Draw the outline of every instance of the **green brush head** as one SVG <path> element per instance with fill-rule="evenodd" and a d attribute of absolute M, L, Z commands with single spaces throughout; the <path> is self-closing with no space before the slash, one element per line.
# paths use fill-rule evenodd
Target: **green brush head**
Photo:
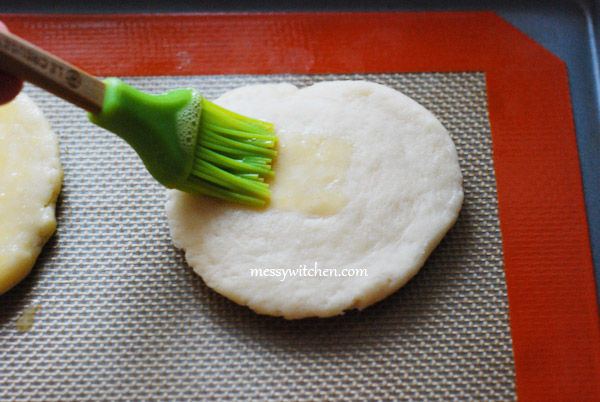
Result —
<path fill-rule="evenodd" d="M 206 195 L 250 206 L 264 206 L 271 196 L 265 179 L 273 176 L 271 162 L 276 153 L 274 149 L 277 140 L 271 124 L 236 114 L 212 103 L 192 89 L 177 90 L 161 95 L 150 95 L 137 90 L 114 78 L 105 79 L 106 90 L 102 111 L 97 114 L 89 114 L 90 121 L 118 135 L 129 143 L 136 151 L 153 177 L 168 188 L 175 188 L 189 193 Z"/>

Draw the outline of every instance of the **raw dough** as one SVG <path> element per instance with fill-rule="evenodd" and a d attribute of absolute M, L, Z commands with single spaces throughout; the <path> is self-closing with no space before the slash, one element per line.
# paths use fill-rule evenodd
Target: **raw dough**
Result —
<path fill-rule="evenodd" d="M 217 102 L 226 108 L 274 123 L 280 140 L 280 157 L 275 168 L 276 178 L 272 186 L 274 201 L 266 210 L 244 208 L 228 203 L 175 191 L 168 191 L 167 214 L 174 245 L 186 251 L 186 260 L 209 286 L 226 297 L 257 312 L 293 319 L 313 316 L 328 317 L 352 308 L 362 309 L 384 298 L 402 286 L 418 272 L 428 256 L 457 218 L 463 199 L 462 178 L 454 145 L 446 130 L 430 112 L 400 92 L 378 84 L 360 81 L 338 81 L 321 83 L 300 90 L 289 84 L 258 85 L 240 88 L 223 95 Z M 343 269 L 367 269 L 351 276 Z M 304 151 L 322 147 L 324 153 Z M 290 176 L 296 185 L 290 185 Z"/>
<path fill-rule="evenodd" d="M 62 170 L 59 158 L 58 141 L 40 110 L 28 96 L 22 93 L 10 103 L 0 107 L 0 294 L 4 293 L 24 278 L 31 270 L 43 246 L 56 229 L 55 204 L 62 181 Z"/>

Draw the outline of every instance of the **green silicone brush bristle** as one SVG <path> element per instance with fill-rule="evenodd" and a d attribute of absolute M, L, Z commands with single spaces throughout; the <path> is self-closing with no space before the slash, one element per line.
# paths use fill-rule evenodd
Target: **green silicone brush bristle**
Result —
<path fill-rule="evenodd" d="M 270 194 L 269 185 L 263 181 L 274 176 L 270 166 L 276 153 L 274 149 L 277 139 L 274 133 L 272 124 L 240 115 L 223 108 L 203 98 L 199 132 L 194 155 L 194 161 L 188 183 L 200 193 L 243 204 L 261 206 L 269 200 Z"/>
<path fill-rule="evenodd" d="M 151 174 L 165 186 L 196 194 L 201 194 L 251 206 L 264 206 L 270 197 L 270 191 L 265 179 L 273 177 L 271 164 L 276 152 L 274 148 L 277 141 L 272 124 L 234 113 L 203 98 L 195 91 L 188 89 L 178 90 L 161 95 L 151 95 L 138 91 L 113 77 L 104 81 L 106 88 L 102 111 L 88 116 L 92 122 L 117 134 L 128 142 L 136 151 Z"/>

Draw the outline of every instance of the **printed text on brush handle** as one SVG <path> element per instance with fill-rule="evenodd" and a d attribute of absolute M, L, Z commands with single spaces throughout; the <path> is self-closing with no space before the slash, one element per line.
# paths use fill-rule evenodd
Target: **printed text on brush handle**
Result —
<path fill-rule="evenodd" d="M 36 85 L 68 101 L 93 113 L 97 113 L 101 110 L 104 96 L 104 84 L 95 77 L 60 59 L 17 36 L 8 32 L 0 31 L 0 69 L 4 70 Z"/>

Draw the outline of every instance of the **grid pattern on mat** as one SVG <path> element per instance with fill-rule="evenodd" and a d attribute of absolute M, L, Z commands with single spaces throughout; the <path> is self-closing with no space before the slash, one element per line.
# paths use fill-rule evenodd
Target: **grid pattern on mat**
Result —
<path fill-rule="evenodd" d="M 132 150 L 120 139 L 89 124 L 81 111 L 28 85 L 25 90 L 40 105 L 60 139 L 65 180 L 58 206 L 58 231 L 46 247 L 33 273 L 19 286 L 0 298 L 0 400 L 42 400 L 235 398 L 320 399 L 351 398 L 361 400 L 394 399 L 515 399 L 513 363 L 484 73 L 469 73 L 136 77 L 125 80 L 147 92 L 161 92 L 180 87 L 195 87 L 210 99 L 236 86 L 266 82 L 291 82 L 300 86 L 331 79 L 368 79 L 399 89 L 434 112 L 449 130 L 457 146 L 464 178 L 465 202 L 459 219 L 413 281 L 395 294 L 363 312 L 350 312 L 336 318 L 291 321 L 257 315 L 209 290 L 186 265 L 182 254 L 171 245 L 164 210 L 164 190 L 152 180 Z M 32 329 L 25 334 L 16 330 L 16 322 L 26 307 L 40 306 Z"/>

